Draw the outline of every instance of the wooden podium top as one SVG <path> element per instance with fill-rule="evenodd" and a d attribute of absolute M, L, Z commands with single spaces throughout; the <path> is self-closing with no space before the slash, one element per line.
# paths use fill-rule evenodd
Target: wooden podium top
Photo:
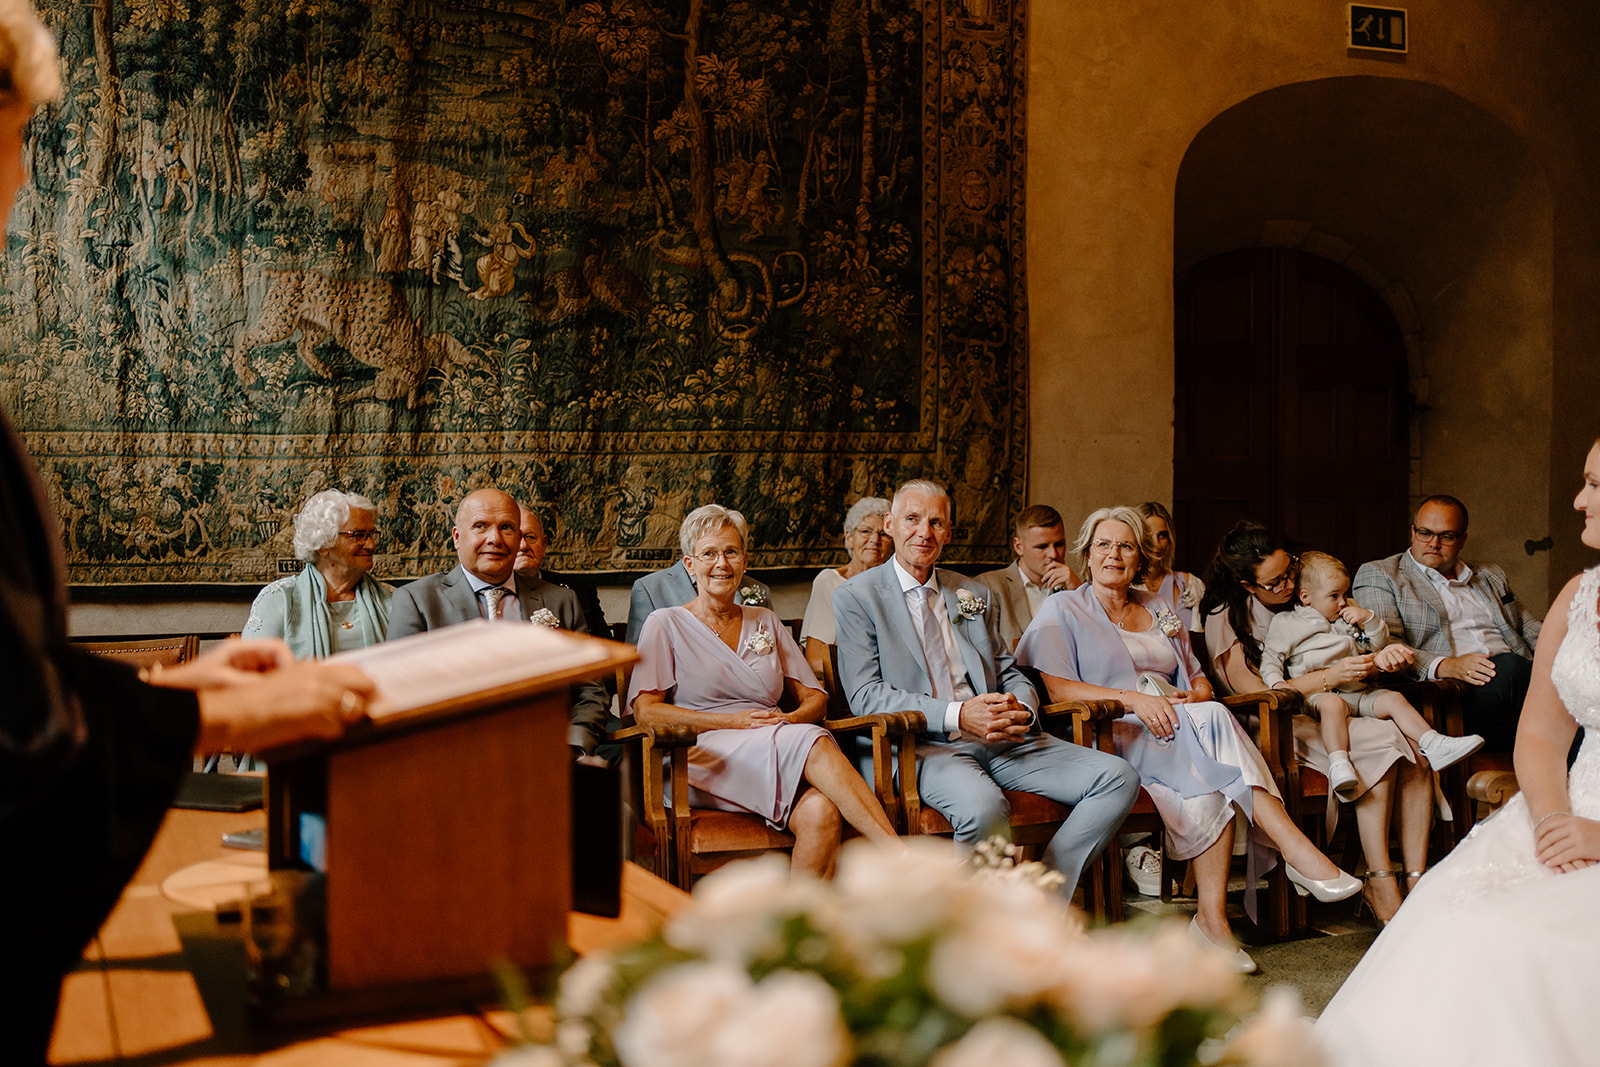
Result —
<path fill-rule="evenodd" d="M 52 1064 L 139 1062 L 294 1067 L 358 1063 L 366 1067 L 424 1067 L 431 1063 L 480 1063 L 503 1051 L 516 1026 L 510 1013 L 463 1004 L 460 1013 L 416 1021 L 315 1032 L 273 1031 L 251 1025 L 245 1014 L 243 947 L 237 930 L 219 929 L 214 915 L 169 901 L 160 887 L 174 873 L 206 860 L 232 862 L 244 873 L 254 869 L 247 855 L 220 846 L 223 832 L 263 827 L 263 812 L 232 814 L 171 810 L 145 861 L 86 954 L 82 966 L 66 979 L 49 1059 Z M 624 866 L 622 914 L 614 921 L 574 913 L 569 920 L 569 944 L 580 954 L 644 938 L 687 902 L 688 895 L 631 863 Z M 548 1032 L 548 1015 L 536 1009 L 528 1021 L 535 1034 Z"/>

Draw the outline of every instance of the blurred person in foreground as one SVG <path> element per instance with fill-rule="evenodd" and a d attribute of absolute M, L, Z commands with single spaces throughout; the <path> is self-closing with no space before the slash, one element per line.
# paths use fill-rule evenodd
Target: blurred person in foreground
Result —
<path fill-rule="evenodd" d="M 347 723 L 364 716 L 373 685 L 358 668 L 296 661 L 282 641 L 228 642 L 187 665 L 145 675 L 124 664 L 75 649 L 68 642 L 62 542 L 30 460 L 9 419 L 0 412 L 0 671 L 10 691 L 0 706 L 0 850 L 8 871 L 0 883 L 0 914 L 8 925 L 0 1027 L 7 1063 L 44 1063 L 62 984 L 138 867 L 196 751 L 265 749 L 300 739 L 339 736 Z M 61 94 L 60 66 L 53 40 L 24 0 L 0 0 L 0 235 L 22 181 L 23 131 L 37 107 Z"/>

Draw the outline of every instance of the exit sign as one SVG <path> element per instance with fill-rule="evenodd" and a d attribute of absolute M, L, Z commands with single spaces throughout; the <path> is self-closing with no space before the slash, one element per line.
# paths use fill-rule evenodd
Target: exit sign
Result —
<path fill-rule="evenodd" d="M 1347 43 L 1350 48 L 1400 53 L 1408 53 L 1407 13 L 1404 9 L 1348 4 Z"/>

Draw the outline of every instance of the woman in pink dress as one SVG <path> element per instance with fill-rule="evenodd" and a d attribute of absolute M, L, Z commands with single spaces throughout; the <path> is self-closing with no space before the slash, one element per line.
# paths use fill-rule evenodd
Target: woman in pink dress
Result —
<path fill-rule="evenodd" d="M 698 742 L 689 752 L 690 806 L 755 814 L 794 835 L 793 870 L 831 877 L 839 848 L 842 818 L 869 840 L 886 845 L 897 837 L 876 797 L 820 724 L 828 699 L 786 627 L 770 609 L 736 603 L 747 565 L 747 526 L 741 513 L 713 504 L 694 510 L 681 525 L 680 541 L 698 592 L 689 604 L 652 611 L 637 641 L 641 659 L 630 684 L 628 701 L 639 723 L 683 724 L 697 730 Z"/>

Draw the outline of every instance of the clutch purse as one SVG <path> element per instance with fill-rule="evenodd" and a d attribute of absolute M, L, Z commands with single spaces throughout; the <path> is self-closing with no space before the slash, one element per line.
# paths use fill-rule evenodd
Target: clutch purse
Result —
<path fill-rule="evenodd" d="M 1178 692 L 1177 688 L 1162 675 L 1148 671 L 1140 673 L 1137 679 L 1135 688 L 1142 694 L 1161 697 L 1172 696 Z"/>

